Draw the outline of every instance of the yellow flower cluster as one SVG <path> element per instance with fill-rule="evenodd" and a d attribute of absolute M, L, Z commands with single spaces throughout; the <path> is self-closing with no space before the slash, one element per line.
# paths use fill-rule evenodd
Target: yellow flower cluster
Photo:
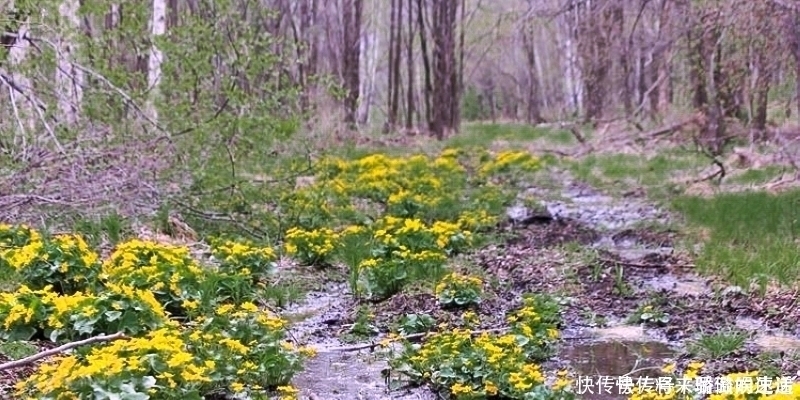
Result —
<path fill-rule="evenodd" d="M 440 295 L 447 290 L 457 290 L 460 288 L 471 288 L 480 290 L 484 282 L 479 278 L 474 276 L 464 275 L 456 273 L 451 273 L 446 276 L 436 285 L 435 292 L 436 295 Z"/>
<path fill-rule="evenodd" d="M 145 289 L 153 291 L 159 302 L 166 305 L 183 302 L 185 300 L 193 300 L 198 296 L 197 289 L 203 280 L 205 273 L 199 265 L 190 255 L 188 248 L 135 239 L 130 241 L 120 244 L 103 264 L 101 278 L 104 282 L 126 284 L 138 289 Z M 192 292 L 186 292 L 187 287 Z"/>
<path fill-rule="evenodd" d="M 255 246 L 245 242 L 227 240 L 218 243 L 214 243 L 213 252 L 214 256 L 218 257 L 222 262 L 233 263 L 242 262 L 242 260 L 262 260 L 267 262 L 276 260 L 277 256 L 275 252 L 271 247 L 265 246 Z"/>
<path fill-rule="evenodd" d="M 456 399 L 469 399 L 484 396 L 495 396 L 499 393 L 508 398 L 521 398 L 537 389 L 543 394 L 569 390 L 571 383 L 566 371 L 559 371 L 549 387 L 544 386 L 547 380 L 540 366 L 531 362 L 530 354 L 540 354 L 535 348 L 540 346 L 541 332 L 551 332 L 547 340 L 554 341 L 558 336 L 552 324 L 545 323 L 541 315 L 532 309 L 534 302 L 530 302 L 515 315 L 512 332 L 504 334 L 481 333 L 476 336 L 469 330 L 443 326 L 443 332 L 430 335 L 426 341 L 419 345 L 409 345 L 401 356 L 392 362 L 393 366 L 408 368 L 423 380 L 428 381 L 436 387 L 446 387 Z M 478 317 L 471 312 L 466 312 L 463 317 L 464 321 L 474 322 Z M 441 374 L 443 368 L 448 369 L 448 374 Z M 521 326 L 529 329 L 516 329 Z"/>
<path fill-rule="evenodd" d="M 481 167 L 480 171 L 483 176 L 487 175 L 506 172 L 514 165 L 524 171 L 534 171 L 540 167 L 540 162 L 528 152 L 520 151 L 505 151 L 496 155 L 496 157 L 491 161 L 486 163 Z"/>
<path fill-rule="evenodd" d="M 111 279 L 119 277 L 144 276 L 146 283 L 154 283 L 162 280 L 163 275 L 186 272 L 197 275 L 203 272 L 191 257 L 188 248 L 175 246 L 149 241 L 135 239 L 121 244 L 116 249 L 103 264 L 104 277 Z"/>
<path fill-rule="evenodd" d="M 305 264 L 312 264 L 324 261 L 336 248 L 335 244 L 341 236 L 330 228 L 322 228 L 308 231 L 297 227 L 288 229 L 285 235 L 285 241 L 284 245 L 285 249 L 288 254 L 298 256 Z"/>
<path fill-rule="evenodd" d="M 80 398 L 79 394 L 71 390 L 94 380 L 109 382 L 119 382 L 130 381 L 133 376 L 153 377 L 156 379 L 143 387 L 136 388 L 147 393 L 152 398 L 157 397 L 161 391 L 170 391 L 179 388 L 185 392 L 189 392 L 211 382 L 210 377 L 216 365 L 212 360 L 200 361 L 190 352 L 179 331 L 173 328 L 162 328 L 149 333 L 145 337 L 114 341 L 106 345 L 91 349 L 86 357 L 79 357 L 72 355 L 59 357 L 39 367 L 37 373 L 17 384 L 18 396 L 28 396 L 34 394 L 44 397 L 61 398 Z"/>
<path fill-rule="evenodd" d="M 57 290 L 63 293 L 70 293 L 80 290 L 86 290 L 99 271 L 99 255 L 91 249 L 80 235 L 57 235 L 51 238 L 45 238 L 35 230 L 23 225 L 19 226 L 0 225 L 0 266 L 7 265 L 19 274 L 31 288 L 40 289 L 49 284 L 55 285 Z"/>
<path fill-rule="evenodd" d="M 71 340 L 98 331 L 119 330 L 129 333 L 135 333 L 148 327 L 167 325 L 168 317 L 162 306 L 150 291 L 137 289 L 123 285 L 109 284 L 105 290 L 97 294 L 80 292 L 64 295 L 54 291 L 50 285 L 38 291 L 23 285 L 17 291 L 10 293 L 0 293 L 0 317 L 4 317 L 2 327 L 7 332 L 13 332 L 14 327 L 31 327 L 54 333 L 49 335 L 52 339 L 60 339 L 62 335 Z M 119 317 L 124 313 L 136 313 L 135 325 L 119 325 L 122 321 Z M 27 340 L 27 337 L 17 338 Z"/>
<path fill-rule="evenodd" d="M 45 283 L 61 276 L 77 277 L 80 266 L 88 264 L 96 266 L 95 274 L 85 273 L 87 289 L 65 292 L 54 285 L 22 286 L 14 292 L 0 293 L 0 339 L 26 340 L 38 332 L 55 341 L 74 340 L 100 333 L 125 332 L 129 339 L 94 345 L 87 351 L 60 357 L 43 365 L 28 379 L 18 384 L 17 398 L 38 399 L 42 398 L 65 399 L 85 398 L 100 388 L 112 395 L 125 393 L 152 398 L 200 398 L 224 387 L 233 392 L 258 391 L 286 383 L 301 367 L 302 359 L 315 355 L 314 349 L 294 347 L 283 342 L 287 322 L 250 302 L 224 303 L 228 297 L 219 294 L 219 289 L 205 293 L 206 279 L 226 279 L 230 274 L 202 267 L 191 256 L 187 248 L 134 239 L 121 244 L 102 264 L 97 255 L 79 236 L 67 235 L 45 238 L 33 229 L 0 225 L 0 268 L 54 271 L 63 275 L 43 275 L 39 281 Z M 223 263 L 263 267 L 275 260 L 275 253 L 271 248 L 220 240 L 213 249 Z M 206 314 L 193 313 L 182 325 L 169 316 L 178 304 L 188 310 L 200 310 Z M 284 399 L 295 399 L 297 394 L 291 386 L 283 386 L 281 393 Z M 48 262 L 53 268 L 29 268 L 26 264 Z M 236 272 L 251 274 L 244 266 Z M 244 285 L 252 285 L 253 281 L 245 280 Z M 27 282 L 36 275 L 25 276 Z M 254 290 L 248 286 L 236 289 Z"/>

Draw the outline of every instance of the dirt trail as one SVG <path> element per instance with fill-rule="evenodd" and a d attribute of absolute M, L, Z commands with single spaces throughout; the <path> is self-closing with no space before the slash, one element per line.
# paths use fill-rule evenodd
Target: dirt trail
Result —
<path fill-rule="evenodd" d="M 685 267 L 690 262 L 675 249 L 676 233 L 656 230 L 651 226 L 670 222 L 670 215 L 639 198 L 614 198 L 573 180 L 565 172 L 553 171 L 554 178 L 560 185 L 548 188 L 532 187 L 520 195 L 542 199 L 541 206 L 553 217 L 541 223 L 524 226 L 514 225 L 512 238 L 506 243 L 479 250 L 469 257 L 485 271 L 511 283 L 512 292 L 499 293 L 480 308 L 482 315 L 501 315 L 516 304 L 520 294 L 527 291 L 548 291 L 562 295 L 566 293 L 564 316 L 566 323 L 561 351 L 549 364 L 553 366 L 570 366 L 580 374 L 619 375 L 644 365 L 656 366 L 679 355 L 688 340 L 703 331 L 735 326 L 754 334 L 746 347 L 733 354 L 716 360 L 710 369 L 751 368 L 756 352 L 777 346 L 785 349 L 788 343 L 800 345 L 800 340 L 786 336 L 796 330 L 800 310 L 791 308 L 792 297 L 779 291 L 755 302 L 739 290 L 696 275 Z M 294 380 L 304 399 L 433 399 L 437 397 L 424 388 L 404 389 L 388 392 L 385 378 L 386 362 L 369 350 L 326 353 L 325 348 L 348 346 L 337 338 L 353 321 L 355 306 L 345 284 L 332 284 L 318 292 L 309 293 L 304 301 L 285 312 L 297 321 L 290 332 L 299 343 L 323 349 Z M 426 298 L 390 299 L 376 314 L 382 322 L 409 312 L 423 312 Z M 662 325 L 626 320 L 645 304 L 651 304 L 668 317 Z M 559 246 L 567 243 L 578 243 L 596 256 L 590 260 L 576 260 Z M 512 214 L 520 217 L 531 211 L 518 204 Z M 586 398 L 609 399 L 625 397 L 603 395 Z M 775 307 L 786 311 L 779 316 L 774 313 Z M 791 368 L 787 361 L 776 367 Z M 779 341 L 772 337 L 789 338 Z"/>

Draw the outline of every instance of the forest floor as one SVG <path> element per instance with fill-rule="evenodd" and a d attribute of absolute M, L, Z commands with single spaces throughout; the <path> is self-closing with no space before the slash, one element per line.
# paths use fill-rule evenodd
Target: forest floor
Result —
<path fill-rule="evenodd" d="M 777 285 L 767 270 L 745 265 L 744 258 L 759 261 L 759 249 L 740 256 L 743 266 L 736 265 L 737 259 L 718 260 L 704 253 L 701 239 L 713 234 L 712 229 L 737 229 L 735 210 L 718 212 L 732 221 L 728 226 L 692 223 L 693 214 L 704 214 L 702 205 L 684 206 L 685 214 L 677 210 L 682 197 L 701 198 L 706 207 L 727 207 L 713 201 L 725 193 L 779 191 L 787 194 L 775 201 L 785 207 L 770 207 L 763 198 L 736 198 L 731 202 L 755 209 L 769 220 L 792 219 L 791 234 L 799 233 L 800 195 L 790 188 L 796 183 L 781 177 L 792 172 L 792 167 L 762 160 L 776 158 L 756 151 L 743 156 L 741 148 L 725 162 L 727 176 L 721 185 L 703 177 L 713 174 L 716 167 L 703 155 L 686 148 L 671 146 L 659 150 L 603 149 L 575 157 L 556 159 L 523 194 L 537 197 L 541 206 L 553 217 L 523 226 L 505 224 L 500 242 L 461 256 L 455 263 L 468 271 L 477 269 L 488 278 L 504 283 L 481 304 L 478 313 L 486 330 L 503 324 L 497 317 L 518 306 L 522 293 L 545 292 L 559 297 L 563 308 L 564 326 L 558 353 L 549 363 L 552 368 L 566 367 L 583 376 L 646 376 L 649 368 L 659 368 L 671 361 L 705 360 L 707 376 L 715 376 L 736 371 L 757 370 L 793 377 L 800 373 L 800 309 L 792 280 Z M 398 318 L 411 314 L 430 314 L 439 322 L 454 320 L 459 316 L 439 309 L 432 293 L 403 292 L 380 304 L 369 306 L 373 318 L 367 322 L 377 332 L 372 338 L 353 341 L 349 333 L 359 322 L 359 308 L 344 283 L 326 283 L 321 290 L 309 293 L 305 300 L 287 311 L 287 315 L 296 320 L 292 333 L 301 342 L 319 346 L 321 352 L 294 381 L 307 399 L 436 399 L 437 395 L 422 387 L 388 388 L 386 353 L 360 344 L 378 343 Z M 453 139 L 460 145 L 484 145 L 494 148 L 526 148 L 545 157 L 554 153 L 566 154 L 584 149 L 564 132 L 542 133 L 526 127 L 476 127 L 474 136 Z M 796 239 L 792 251 L 777 263 L 796 271 L 800 268 Z M 595 388 L 586 390 L 581 398 L 607 399 L 624 398 L 615 389 L 602 394 Z M 756 268 L 749 277 L 729 272 Z M 756 289 L 753 276 L 769 281 Z M 713 244 L 722 247 L 734 246 L 727 242 Z"/>
<path fill-rule="evenodd" d="M 523 293 L 547 293 L 559 299 L 563 319 L 557 353 L 544 366 L 549 369 L 567 368 L 584 377 L 644 376 L 670 362 L 706 361 L 705 375 L 715 376 L 736 371 L 758 370 L 795 378 L 800 372 L 800 316 L 796 278 L 800 272 L 800 195 L 797 171 L 791 160 L 800 159 L 800 147 L 730 148 L 725 159 L 713 160 L 687 145 L 643 143 L 629 137 L 623 142 L 601 133 L 578 139 L 567 130 L 500 124 L 477 124 L 444 144 L 449 147 L 527 150 L 545 160 L 545 166 L 518 195 L 536 201 L 508 208 L 508 220 L 493 231 L 494 240 L 447 261 L 452 270 L 481 275 L 485 282 L 483 300 L 476 310 L 485 331 L 503 326 L 508 312 L 519 307 Z M 349 290 L 347 267 L 334 265 L 325 270 L 311 272 L 284 258 L 278 264 L 277 281 L 302 281 L 310 290 L 280 312 L 292 324 L 288 336 L 298 345 L 316 347 L 317 354 L 293 380 L 303 400 L 389 399 L 439 399 L 440 395 L 425 387 L 405 386 L 387 362 L 398 349 L 378 345 L 403 317 L 428 315 L 438 324 L 459 320 L 461 313 L 441 309 L 431 291 L 414 285 L 378 303 L 358 301 Z M 33 367 L 4 372 L 0 380 L 5 387 L 31 373 Z M 424 138 L 393 147 L 392 153 L 414 152 L 431 144 Z M 0 362 L 31 352 L 1 344 Z M 578 398 L 609 399 L 626 398 L 614 393 L 598 394 L 595 387 Z M 524 223 L 514 220 L 518 214 L 538 213 L 543 217 Z"/>

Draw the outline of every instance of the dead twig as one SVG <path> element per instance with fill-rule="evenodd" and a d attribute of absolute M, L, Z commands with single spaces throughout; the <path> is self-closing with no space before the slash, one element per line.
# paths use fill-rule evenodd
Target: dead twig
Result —
<path fill-rule="evenodd" d="M 384 345 L 380 342 L 371 342 L 371 343 L 348 346 L 341 347 L 321 348 L 316 349 L 317 353 L 326 353 L 343 352 L 358 351 L 366 349 L 374 350 L 377 347 Z M 387 340 L 393 342 L 403 340 L 411 341 L 421 339 L 436 334 L 436 332 L 426 332 L 422 333 L 418 333 L 401 336 Z M 471 331 L 471 335 L 474 336 L 486 333 L 496 333 L 508 331 L 510 328 L 494 328 L 490 329 Z M 566 337 L 560 339 L 562 340 L 579 340 L 590 339 L 591 337 L 579 336 L 581 337 Z"/>
<path fill-rule="evenodd" d="M 693 264 L 665 264 L 667 263 L 659 264 L 655 263 L 649 264 L 638 263 L 629 261 L 617 260 L 609 259 L 600 257 L 598 260 L 604 263 L 608 264 L 612 264 L 636 268 L 649 268 L 653 269 L 664 268 L 693 268 L 696 266 Z"/>
<path fill-rule="evenodd" d="M 61 346 L 41 352 L 25 358 L 0 364 L 0 371 L 16 368 L 30 364 L 38 360 L 61 353 L 70 349 L 82 346 L 99 342 L 105 342 L 127 338 L 122 331 L 111 335 L 101 335 L 88 338 L 83 340 L 67 343 Z"/>

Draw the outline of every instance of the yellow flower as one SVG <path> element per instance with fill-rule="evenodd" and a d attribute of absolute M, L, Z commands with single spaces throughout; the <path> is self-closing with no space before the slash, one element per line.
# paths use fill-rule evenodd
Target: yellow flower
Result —
<path fill-rule="evenodd" d="M 243 384 L 239 382 L 235 382 L 230 385 L 230 389 L 235 393 L 239 393 L 243 391 L 244 391 L 245 388 Z"/>
<path fill-rule="evenodd" d="M 465 385 L 460 383 L 456 383 L 451 386 L 451 392 L 455 395 L 457 396 L 463 394 L 469 394 L 473 393 L 473 390 L 471 386 Z"/>
<path fill-rule="evenodd" d="M 484 390 L 487 395 L 491 396 L 495 396 L 498 392 L 498 388 L 493 382 L 489 381 L 485 381 L 484 384 Z"/>
<path fill-rule="evenodd" d="M 676 364 L 674 363 L 669 363 L 662 368 L 661 371 L 666 374 L 670 374 L 674 372 L 676 368 Z"/>

